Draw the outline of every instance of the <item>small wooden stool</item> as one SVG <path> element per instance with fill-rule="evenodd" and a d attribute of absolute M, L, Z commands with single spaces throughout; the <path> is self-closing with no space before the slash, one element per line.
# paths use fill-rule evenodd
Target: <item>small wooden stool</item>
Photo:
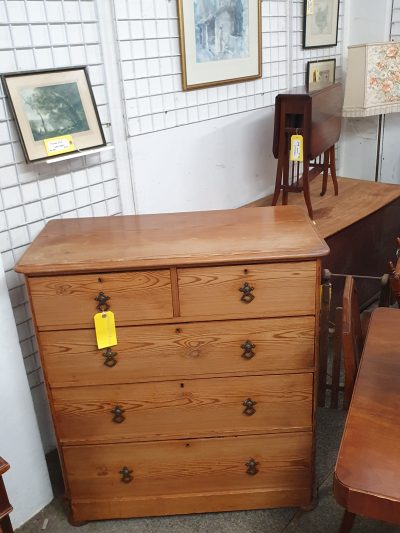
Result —
<path fill-rule="evenodd" d="M 9 516 L 9 514 L 13 509 L 9 502 L 7 494 L 2 476 L 10 467 L 6 461 L 0 457 L 0 533 L 13 533 L 13 530 Z"/>

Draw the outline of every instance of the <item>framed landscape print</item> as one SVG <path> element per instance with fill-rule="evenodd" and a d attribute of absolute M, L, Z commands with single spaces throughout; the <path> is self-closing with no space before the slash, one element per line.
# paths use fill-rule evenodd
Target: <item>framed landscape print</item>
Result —
<path fill-rule="evenodd" d="M 261 77 L 261 0 L 178 0 L 180 40 L 183 90 L 188 90 L 254 79 Z"/>
<path fill-rule="evenodd" d="M 303 48 L 315 48 L 333 46 L 337 46 L 339 7 L 339 0 L 304 0 L 304 16 L 303 39 Z"/>
<path fill-rule="evenodd" d="M 106 143 L 94 99 L 86 67 L 74 67 L 69 68 L 2 74 L 2 81 L 15 119 L 26 161 L 31 162 L 44 160 L 64 152 L 76 152 L 96 147 L 104 146 Z"/>
<path fill-rule="evenodd" d="M 306 86 L 309 91 L 315 90 L 335 82 L 336 59 L 328 59 L 324 60 L 310 61 L 307 63 Z"/>

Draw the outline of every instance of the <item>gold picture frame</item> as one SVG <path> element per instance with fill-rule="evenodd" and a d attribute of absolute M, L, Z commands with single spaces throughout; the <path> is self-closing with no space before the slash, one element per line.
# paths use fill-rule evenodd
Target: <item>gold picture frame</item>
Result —
<path fill-rule="evenodd" d="M 46 143 L 53 139 L 69 139 L 71 143 L 71 150 L 67 150 L 70 154 L 107 145 L 103 131 L 86 67 L 80 66 L 63 68 L 9 73 L 1 75 L 2 82 L 15 120 L 26 162 L 31 163 L 49 159 L 54 156 L 49 154 Z"/>
<path fill-rule="evenodd" d="M 215 0 L 178 0 L 178 12 L 183 90 L 191 90 L 257 79 L 262 76 L 261 44 L 261 0 L 238 0 L 234 3 L 230 0 L 219 0 L 217 5 Z"/>

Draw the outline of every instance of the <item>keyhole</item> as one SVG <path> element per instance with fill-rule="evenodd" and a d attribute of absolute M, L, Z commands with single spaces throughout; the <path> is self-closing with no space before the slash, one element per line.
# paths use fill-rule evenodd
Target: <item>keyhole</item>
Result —
<path fill-rule="evenodd" d="M 181 383 L 180 386 L 182 388 L 184 388 L 184 383 Z"/>
<path fill-rule="evenodd" d="M 244 269 L 244 274 L 248 275 L 246 274 L 248 274 L 248 269 Z"/>
<path fill-rule="evenodd" d="M 102 283 L 102 278 L 99 277 L 98 280 L 99 283 Z"/>
<path fill-rule="evenodd" d="M 181 328 L 176 328 L 176 333 L 179 334 L 181 333 Z"/>

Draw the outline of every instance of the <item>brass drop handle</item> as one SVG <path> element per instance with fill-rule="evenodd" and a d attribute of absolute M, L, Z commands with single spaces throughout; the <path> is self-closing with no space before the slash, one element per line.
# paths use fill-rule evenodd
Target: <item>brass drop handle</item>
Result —
<path fill-rule="evenodd" d="M 133 476 L 131 474 L 134 472 L 131 470 L 126 466 L 124 466 L 120 471 L 119 473 L 121 474 L 121 481 L 126 484 L 131 482 L 133 480 Z"/>
<path fill-rule="evenodd" d="M 118 423 L 118 424 L 122 423 L 125 419 L 126 418 L 122 415 L 125 411 L 123 408 L 117 405 L 111 411 L 112 414 L 114 414 L 114 416 L 112 420 L 114 423 Z"/>
<path fill-rule="evenodd" d="M 251 458 L 248 462 L 244 463 L 247 468 L 246 472 L 247 474 L 252 476 L 257 474 L 259 470 L 258 471 L 257 466 L 260 464 L 254 460 L 256 459 Z"/>
<path fill-rule="evenodd" d="M 244 414 L 248 416 L 252 416 L 256 411 L 257 410 L 253 407 L 258 403 L 252 400 L 253 399 L 248 398 L 243 402 L 243 406 L 245 406 L 243 413 Z"/>
<path fill-rule="evenodd" d="M 103 312 L 109 310 L 110 306 L 108 303 L 110 299 L 110 297 L 105 295 L 101 290 L 95 299 L 98 303 L 96 307 L 100 312 Z"/>
<path fill-rule="evenodd" d="M 117 354 L 117 352 L 113 352 L 113 351 L 109 346 L 106 351 L 103 353 L 103 357 L 105 357 L 104 365 L 110 368 L 114 367 L 117 363 L 118 362 L 115 358 L 115 357 Z"/>
<path fill-rule="evenodd" d="M 248 340 L 243 344 L 242 343 L 241 347 L 244 351 L 242 355 L 243 358 L 247 360 L 249 360 L 255 356 L 255 352 L 252 350 L 255 348 L 255 344 L 254 344 L 249 340 Z"/>
<path fill-rule="evenodd" d="M 254 300 L 255 296 L 251 294 L 254 289 L 254 287 L 250 286 L 248 282 L 245 282 L 241 288 L 238 290 L 243 293 L 241 299 L 242 302 L 246 303 L 250 303 Z"/>

